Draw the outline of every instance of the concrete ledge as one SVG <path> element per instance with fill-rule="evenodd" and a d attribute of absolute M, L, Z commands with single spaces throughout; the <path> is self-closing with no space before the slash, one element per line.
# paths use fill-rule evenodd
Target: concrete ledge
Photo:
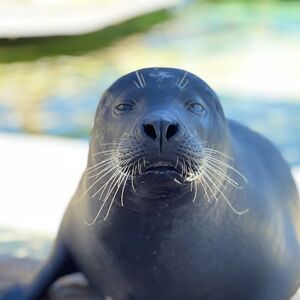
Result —
<path fill-rule="evenodd" d="M 87 157 L 88 147 L 88 143 L 84 141 L 71 140 L 59 138 L 18 135 L 0 134 L 0 147 L 1 151 L 0 160 L 1 203 L 0 216 L 0 226 L 5 226 L 19 229 L 36 231 L 53 236 L 56 232 L 65 209 L 76 188 L 80 178 L 85 168 Z"/>

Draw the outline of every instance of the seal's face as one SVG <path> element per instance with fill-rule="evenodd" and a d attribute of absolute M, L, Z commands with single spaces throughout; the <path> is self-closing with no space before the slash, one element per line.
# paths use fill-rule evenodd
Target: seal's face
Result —
<path fill-rule="evenodd" d="M 196 180 L 201 174 L 205 158 L 212 153 L 225 150 L 218 148 L 220 144 L 224 148 L 227 133 L 223 111 L 215 93 L 207 84 L 193 74 L 178 69 L 164 68 L 150 68 L 133 72 L 121 78 L 110 87 L 102 97 L 96 115 L 93 139 L 91 143 L 90 173 L 91 177 L 102 178 L 99 182 L 107 186 L 102 188 L 102 192 L 107 198 L 121 194 L 119 203 L 123 204 L 124 192 L 128 193 L 126 198 L 136 198 L 140 201 L 165 202 L 175 202 L 176 198 L 183 193 L 190 193 L 197 188 Z"/>

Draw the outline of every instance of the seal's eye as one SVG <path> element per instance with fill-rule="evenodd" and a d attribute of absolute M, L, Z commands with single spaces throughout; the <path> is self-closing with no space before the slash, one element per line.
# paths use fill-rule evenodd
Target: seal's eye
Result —
<path fill-rule="evenodd" d="M 133 104 L 125 103 L 121 103 L 114 107 L 114 112 L 117 114 L 123 114 L 134 109 L 134 105 Z"/>
<path fill-rule="evenodd" d="M 188 102 L 186 105 L 187 109 L 194 113 L 199 114 L 203 113 L 205 110 L 205 106 L 198 102 Z"/>

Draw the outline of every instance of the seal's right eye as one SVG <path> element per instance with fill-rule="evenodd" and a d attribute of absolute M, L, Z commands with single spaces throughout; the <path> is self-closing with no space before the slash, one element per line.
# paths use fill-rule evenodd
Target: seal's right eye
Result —
<path fill-rule="evenodd" d="M 133 104 L 125 103 L 121 103 L 114 107 L 114 111 L 115 113 L 121 115 L 119 114 L 123 114 L 134 109 L 134 105 Z"/>

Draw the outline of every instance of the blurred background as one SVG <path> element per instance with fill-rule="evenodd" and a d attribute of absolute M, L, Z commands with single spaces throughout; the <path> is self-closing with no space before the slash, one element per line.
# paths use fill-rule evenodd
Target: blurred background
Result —
<path fill-rule="evenodd" d="M 0 0 L 0 233 L 0 254 L 22 257 L 45 258 L 64 209 L 77 185 L 86 161 L 87 146 L 95 110 L 102 92 L 117 78 L 135 69 L 153 66 L 165 66 L 183 68 L 200 76 L 218 93 L 227 116 L 243 123 L 266 136 L 276 144 L 293 169 L 295 176 L 299 178 L 300 151 L 300 1 L 261 0 L 253 1 L 225 1 L 127 0 Z"/>

